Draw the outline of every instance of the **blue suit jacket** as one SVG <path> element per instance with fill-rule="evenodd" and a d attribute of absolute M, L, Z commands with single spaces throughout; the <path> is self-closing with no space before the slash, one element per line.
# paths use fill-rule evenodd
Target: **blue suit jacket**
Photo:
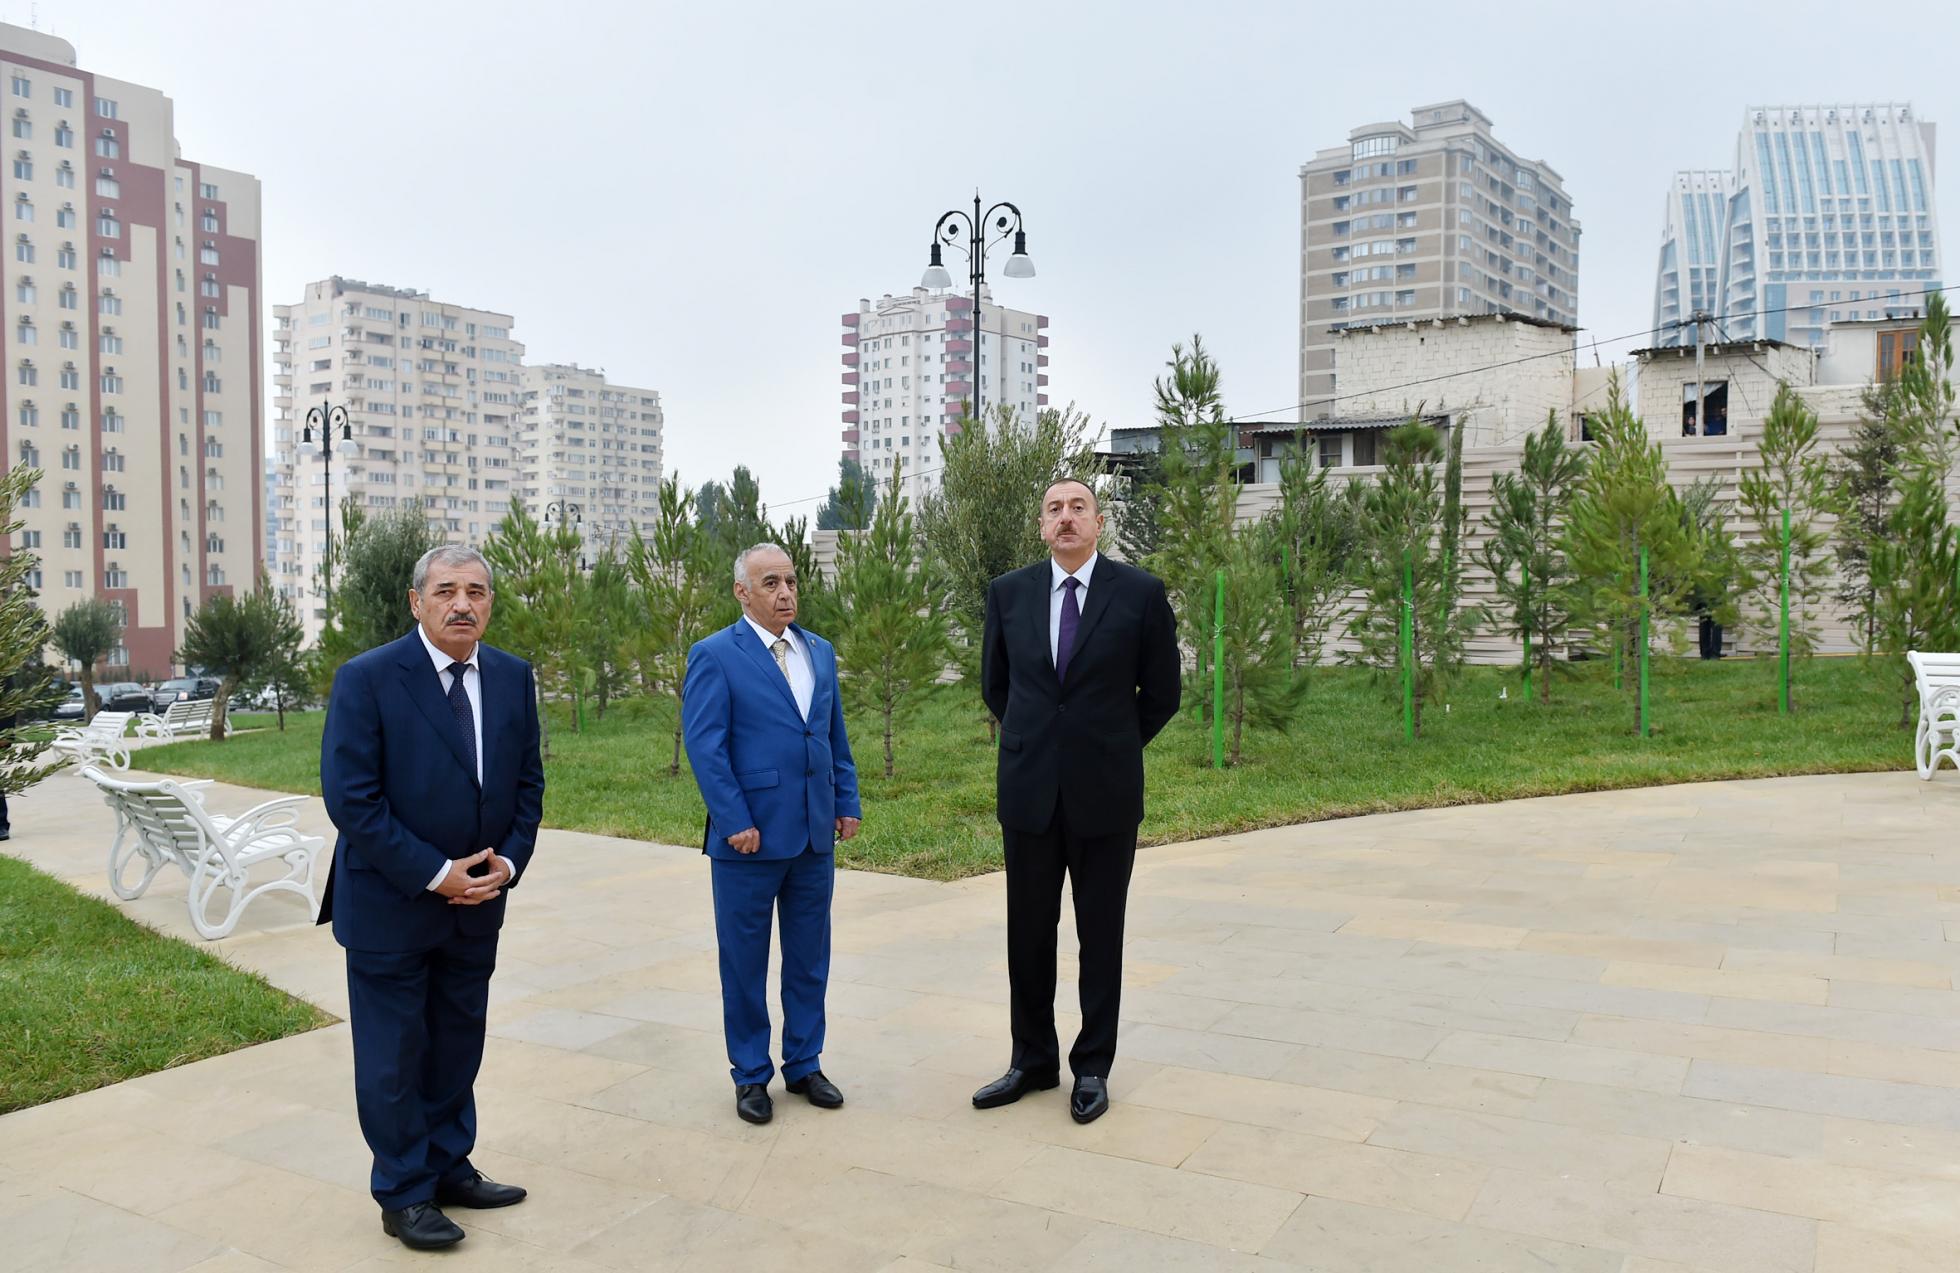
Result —
<path fill-rule="evenodd" d="M 479 646 L 484 782 L 479 786 L 444 687 L 417 631 L 356 657 L 338 670 L 332 687 L 322 742 L 321 779 L 325 807 L 339 834 L 320 922 L 332 921 L 336 940 L 350 949 L 399 952 L 432 948 L 453 933 L 486 934 L 501 927 L 508 893 L 475 907 L 453 906 L 427 886 L 444 862 L 490 847 L 511 861 L 521 880 L 529 862 L 542 814 L 544 782 L 534 679 L 528 662 L 483 644 Z"/>
<path fill-rule="evenodd" d="M 789 683 L 747 620 L 697 641 L 690 652 L 683 699 L 684 739 L 690 763 L 709 815 L 703 851 L 723 859 L 789 858 L 812 847 L 822 854 L 832 852 L 836 817 L 861 817 L 856 774 L 844 724 L 834 650 L 829 643 L 799 627 L 795 629 L 811 655 L 814 684 L 808 721 L 799 714 Z M 729 845 L 726 838 L 753 826 L 760 831 L 761 847 L 755 855 L 740 854 Z"/>

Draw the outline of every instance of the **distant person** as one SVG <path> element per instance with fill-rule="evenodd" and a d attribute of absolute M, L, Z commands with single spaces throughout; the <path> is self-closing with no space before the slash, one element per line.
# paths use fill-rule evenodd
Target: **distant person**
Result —
<path fill-rule="evenodd" d="M 324 729 L 320 775 L 325 806 L 339 834 L 319 922 L 329 922 L 346 955 L 358 1118 L 373 1159 L 370 1191 L 382 1210 L 383 1231 L 415 1250 L 451 1246 L 466 1235 L 442 1207 L 495 1208 L 520 1202 L 526 1190 L 486 1179 L 469 1161 L 478 1131 L 473 1090 L 484 1048 L 488 991 L 507 899 L 531 859 L 542 814 L 544 786 L 534 675 L 528 662 L 482 643 L 494 602 L 491 567 L 474 548 L 450 545 L 432 549 L 417 562 L 407 598 L 416 629 L 347 662 L 334 677 Z"/>
<path fill-rule="evenodd" d="M 740 1119 L 765 1124 L 773 1117 L 767 980 L 772 916 L 781 930 L 782 1071 L 787 1091 L 825 1109 L 841 1107 L 845 1096 L 821 1069 L 830 952 L 835 843 L 857 835 L 861 814 L 855 768 L 846 733 L 835 654 L 827 640 L 796 626 L 800 581 L 786 552 L 776 544 L 757 544 L 735 558 L 733 588 L 744 614 L 731 626 L 696 643 L 690 652 L 684 689 L 683 725 L 687 754 L 708 813 L 703 852 L 709 855 L 726 1040 Z"/>
<path fill-rule="evenodd" d="M 1064 875 L 1071 883 L 1079 945 L 1079 991 L 1082 1025 L 1068 1058 L 1075 1079 L 1069 1109 L 1078 1124 L 1093 1121 L 1108 1109 L 1107 1082 L 1116 1052 L 1126 898 L 1144 806 L 1143 748 L 1176 713 L 1182 688 L 1175 621 L 1162 581 L 1139 569 L 1101 557 L 1096 549 L 1104 520 L 1093 489 L 1078 479 L 1061 479 L 1046 488 L 1037 517 L 1052 558 L 993 580 L 987 594 L 981 663 L 981 695 L 1001 726 L 997 765 L 997 809 L 1005 850 L 1012 1057 L 1006 1074 L 973 1094 L 974 1106 L 991 1109 L 1058 1085 L 1060 1060 L 1054 1018 L 1057 932 Z"/>

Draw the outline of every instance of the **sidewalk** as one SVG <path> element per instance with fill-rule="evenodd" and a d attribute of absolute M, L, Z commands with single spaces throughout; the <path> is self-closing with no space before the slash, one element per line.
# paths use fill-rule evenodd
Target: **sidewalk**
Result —
<path fill-rule="evenodd" d="M 826 1070 L 848 1094 L 843 1111 L 821 1112 L 780 1091 L 771 1126 L 738 1122 L 723 1054 L 707 869 L 695 850 L 547 830 L 505 927 L 480 1099 L 480 1167 L 533 1191 L 521 1207 L 456 1215 L 471 1236 L 449 1256 L 415 1256 L 381 1234 L 354 1112 L 344 1023 L 0 1118 L 0 1269 L 376 1269 L 441 1262 L 474 1270 L 1147 1270 L 1644 1273 L 1875 1273 L 1953 1269 L 1960 1241 L 1960 955 L 1960 779 L 1906 773 L 1709 784 L 1349 819 L 1144 850 L 1131 895 L 1124 1027 L 1108 1117 L 1084 1129 L 1067 1119 L 1065 1088 L 982 1114 L 967 1099 L 1008 1060 L 1002 878 L 943 884 L 850 872 L 840 875 Z M 344 1015 L 341 952 L 290 897 L 258 901 L 232 939 L 197 942 L 174 870 L 124 910 Z M 112 816 L 72 772 L 13 802 L 13 854 L 102 896 Z M 208 803 L 235 812 L 265 794 L 217 785 Z M 318 801 L 302 824 L 332 836 Z"/>

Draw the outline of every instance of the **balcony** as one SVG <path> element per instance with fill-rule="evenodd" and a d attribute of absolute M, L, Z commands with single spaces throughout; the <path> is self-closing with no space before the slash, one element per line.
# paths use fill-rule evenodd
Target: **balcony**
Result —
<path fill-rule="evenodd" d="M 950 399 L 970 397 L 973 389 L 970 384 L 963 382 L 948 383 L 943 387 L 945 396 Z"/>
<path fill-rule="evenodd" d="M 948 340 L 943 343 L 946 354 L 971 354 L 975 348 L 971 340 Z"/>
<path fill-rule="evenodd" d="M 862 315 L 857 312 L 851 312 L 841 315 L 840 320 L 843 326 L 852 327 L 857 327 L 861 320 Z"/>
<path fill-rule="evenodd" d="M 1036 325 L 1037 329 L 1045 329 L 1049 324 L 1050 320 L 1048 316 L 1044 315 L 1036 315 Z"/>
<path fill-rule="evenodd" d="M 859 384 L 859 373 L 855 371 L 843 372 L 841 378 L 841 383 L 855 386 Z"/>
<path fill-rule="evenodd" d="M 949 312 L 967 312 L 972 310 L 973 302 L 970 297 L 960 296 L 947 296 L 946 301 L 946 307 Z"/>
<path fill-rule="evenodd" d="M 861 432 L 857 429 L 846 429 L 841 431 L 841 440 L 846 443 L 851 444 L 856 444 L 859 440 Z"/>
<path fill-rule="evenodd" d="M 974 326 L 973 320 L 969 318 L 949 318 L 946 323 L 946 333 L 971 332 Z"/>
<path fill-rule="evenodd" d="M 857 332 L 854 330 L 842 333 L 840 338 L 843 345 L 855 348 L 858 343 L 859 337 Z"/>
<path fill-rule="evenodd" d="M 859 424 L 859 412 L 854 409 L 841 411 L 841 418 L 844 423 L 854 425 Z"/>
<path fill-rule="evenodd" d="M 943 429 L 944 435 L 949 437 L 958 435 L 962 433 L 963 429 L 962 425 L 955 420 L 945 424 Z"/>
<path fill-rule="evenodd" d="M 1041 374 L 1037 373 L 1036 382 L 1037 386 L 1046 387 L 1049 383 L 1049 376 L 1046 374 Z"/>
<path fill-rule="evenodd" d="M 1049 356 L 1045 354 L 1038 354 L 1036 360 L 1037 366 L 1046 367 L 1049 363 Z"/>
<path fill-rule="evenodd" d="M 1036 341 L 1038 348 L 1046 348 L 1050 342 L 1050 338 L 1044 332 L 1037 335 Z"/>
<path fill-rule="evenodd" d="M 858 405 L 860 396 L 857 390 L 842 391 L 841 397 L 841 401 L 846 404 L 854 406 Z"/>
<path fill-rule="evenodd" d="M 971 375 L 973 371 L 973 364 L 966 361 L 950 361 L 944 364 L 946 375 L 963 376 Z"/>
<path fill-rule="evenodd" d="M 845 353 L 841 356 L 844 365 L 852 367 L 858 366 L 860 355 L 855 349 Z"/>

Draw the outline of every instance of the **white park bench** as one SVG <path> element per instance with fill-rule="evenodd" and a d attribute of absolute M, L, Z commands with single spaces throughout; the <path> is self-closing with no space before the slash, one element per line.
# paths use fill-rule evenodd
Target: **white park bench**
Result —
<path fill-rule="evenodd" d="M 305 797 L 288 796 L 263 803 L 232 819 L 213 814 L 202 804 L 202 782 L 180 782 L 170 779 L 140 782 L 112 777 L 92 765 L 80 771 L 98 786 L 119 821 L 108 859 L 109 884 L 116 895 L 128 901 L 140 897 L 163 866 L 174 864 L 189 878 L 188 909 L 195 930 L 208 941 L 230 935 L 248 904 L 263 894 L 276 891 L 296 893 L 307 901 L 306 919 L 311 921 L 320 908 L 313 870 L 325 840 L 296 830 L 296 808 Z M 251 885 L 251 869 L 265 862 L 283 863 L 284 873 Z M 210 919 L 213 898 L 222 891 L 230 895 L 222 920 Z M 130 865 L 141 859 L 141 879 L 127 883 Z"/>
<path fill-rule="evenodd" d="M 93 720 L 84 726 L 58 729 L 52 744 L 53 750 L 71 760 L 84 764 L 105 764 L 115 769 L 126 769 L 128 765 L 128 751 L 122 739 L 135 713 L 98 711 Z"/>
<path fill-rule="evenodd" d="M 1914 759 L 1920 779 L 1929 781 L 1942 757 L 1960 768 L 1960 653 L 1935 653 L 1912 651 L 1906 656 L 1913 671 L 1919 698 L 1919 712 L 1914 744 Z"/>
<path fill-rule="evenodd" d="M 215 700 L 181 698 L 169 704 L 163 713 L 143 713 L 137 718 L 136 732 L 139 737 L 149 737 L 167 741 L 181 737 L 209 737 Z M 228 736 L 233 730 L 227 716 L 225 731 Z"/>

